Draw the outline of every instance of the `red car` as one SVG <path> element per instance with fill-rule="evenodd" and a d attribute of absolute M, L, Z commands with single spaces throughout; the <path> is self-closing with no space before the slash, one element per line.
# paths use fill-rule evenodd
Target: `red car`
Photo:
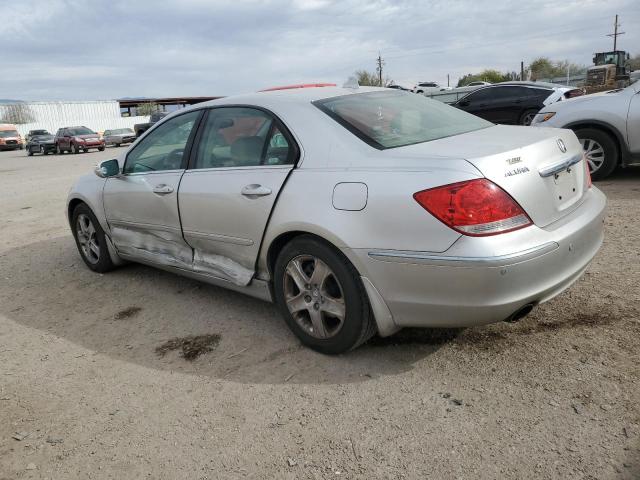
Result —
<path fill-rule="evenodd" d="M 99 134 L 83 126 L 78 126 L 74 127 L 68 127 L 60 128 L 57 132 L 54 140 L 56 153 L 61 154 L 67 151 L 74 153 L 87 152 L 89 149 L 94 148 L 102 152 L 105 148 L 104 140 L 100 138 Z"/>

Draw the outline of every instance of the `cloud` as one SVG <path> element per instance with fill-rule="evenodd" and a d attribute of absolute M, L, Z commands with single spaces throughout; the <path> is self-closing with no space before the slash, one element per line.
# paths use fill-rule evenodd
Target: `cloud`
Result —
<path fill-rule="evenodd" d="M 444 82 L 448 73 L 454 82 L 459 76 L 485 68 L 517 71 L 521 60 L 528 62 L 541 55 L 589 65 L 593 52 L 611 49 L 610 33 L 615 13 L 619 13 L 626 34 L 619 39 L 622 48 L 640 45 L 640 7 L 635 0 L 609 0 L 606 5 L 594 0 L 570 0 L 564 1 L 532 0 L 524 4 L 503 0 L 490 2 L 467 1 L 315 0 L 221 1 L 199 0 L 138 1 L 22 0 L 14 15 L 0 23 L 0 43 L 3 47 L 3 63 L 0 88 L 3 97 L 26 99 L 99 99 L 132 96 L 226 95 L 256 90 L 270 86 L 310 81 L 332 81 L 341 83 L 357 69 L 374 69 L 378 51 L 385 59 L 385 74 L 403 84 L 427 79 Z"/>

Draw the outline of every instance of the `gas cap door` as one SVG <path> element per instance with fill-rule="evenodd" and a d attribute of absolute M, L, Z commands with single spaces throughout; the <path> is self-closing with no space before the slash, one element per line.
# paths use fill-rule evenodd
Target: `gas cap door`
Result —
<path fill-rule="evenodd" d="M 338 210 L 354 211 L 358 211 L 362 210 L 366 207 L 368 195 L 368 189 L 366 184 L 358 182 L 343 182 L 335 185 L 332 199 L 333 207 Z"/>

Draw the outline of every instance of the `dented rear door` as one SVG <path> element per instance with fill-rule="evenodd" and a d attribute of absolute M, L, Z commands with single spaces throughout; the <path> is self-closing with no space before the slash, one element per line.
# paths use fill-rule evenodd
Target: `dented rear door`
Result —
<path fill-rule="evenodd" d="M 252 280 L 263 234 L 276 199 L 290 172 L 297 154 L 297 148 L 283 126 L 268 112 L 248 107 L 219 107 L 211 110 L 205 120 L 192 156 L 190 168 L 186 171 L 181 181 L 179 193 L 179 206 L 184 238 L 194 249 L 193 267 L 194 271 L 211 275 L 244 286 Z"/>

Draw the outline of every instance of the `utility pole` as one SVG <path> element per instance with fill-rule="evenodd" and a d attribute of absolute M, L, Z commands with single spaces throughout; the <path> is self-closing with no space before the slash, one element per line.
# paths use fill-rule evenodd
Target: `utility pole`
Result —
<path fill-rule="evenodd" d="M 380 51 L 376 61 L 377 65 L 376 69 L 378 74 L 379 86 L 382 87 L 384 86 L 382 81 L 383 75 L 383 68 L 384 62 L 381 56 Z"/>
<path fill-rule="evenodd" d="M 617 38 L 618 36 L 626 33 L 627 32 L 618 32 L 618 27 L 622 26 L 618 22 L 618 15 L 617 13 L 615 17 L 614 28 L 614 33 L 606 35 L 614 38 L 614 46 L 613 50 L 616 51 L 617 49 Z"/>
<path fill-rule="evenodd" d="M 448 73 L 447 75 L 447 87 L 451 86 L 450 85 L 450 77 Z"/>
<path fill-rule="evenodd" d="M 520 68 L 521 66 L 520 73 L 520 80 L 523 81 L 524 81 L 524 63 L 522 60 L 521 63 Z"/>

